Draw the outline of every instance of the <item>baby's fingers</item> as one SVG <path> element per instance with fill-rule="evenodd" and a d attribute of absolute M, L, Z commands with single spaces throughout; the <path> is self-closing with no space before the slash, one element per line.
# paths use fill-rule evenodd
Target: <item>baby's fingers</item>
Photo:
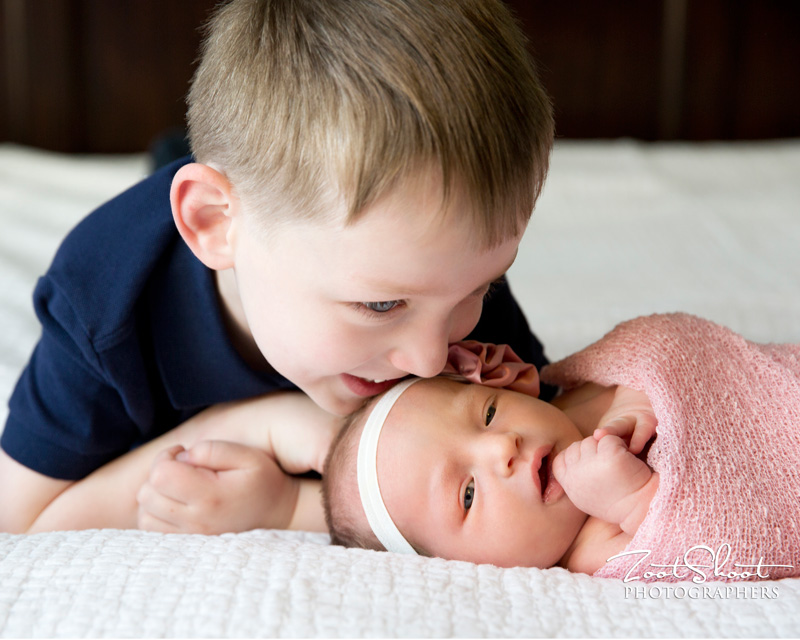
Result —
<path fill-rule="evenodd" d="M 621 450 L 627 453 L 628 452 L 628 448 L 625 442 L 620 437 L 613 435 L 608 435 L 597 441 L 597 452 L 601 455 L 609 455 Z"/>
<path fill-rule="evenodd" d="M 611 435 L 624 439 L 630 435 L 634 430 L 636 423 L 636 419 L 632 414 L 615 418 L 594 431 L 594 436 L 595 440 L 600 440 L 606 436 Z"/>
<path fill-rule="evenodd" d="M 641 414 L 638 419 L 630 441 L 629 450 L 634 454 L 640 453 L 644 448 L 647 443 L 656 433 L 656 429 L 658 421 L 654 414 Z"/>
<path fill-rule="evenodd" d="M 581 462 L 582 457 L 593 454 L 593 449 L 596 449 L 596 444 L 591 443 L 591 438 L 585 438 L 582 440 L 574 442 L 561 452 L 554 458 L 552 467 L 555 478 L 560 482 L 564 479 L 569 469 L 578 466 Z M 587 449 L 587 441 L 590 442 Z"/>
<path fill-rule="evenodd" d="M 553 474 L 557 481 L 562 482 L 565 476 L 566 472 L 565 452 L 561 451 L 553 460 L 552 465 L 552 470 Z"/>
<path fill-rule="evenodd" d="M 554 477 L 561 483 L 566 479 L 569 469 L 574 467 L 579 463 L 581 455 L 580 445 L 580 441 L 573 443 L 568 447 L 557 454 L 552 463 L 552 469 Z"/>

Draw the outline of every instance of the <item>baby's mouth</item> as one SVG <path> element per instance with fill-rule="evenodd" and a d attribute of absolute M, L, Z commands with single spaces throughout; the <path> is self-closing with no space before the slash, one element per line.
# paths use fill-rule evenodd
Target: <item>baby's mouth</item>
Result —
<path fill-rule="evenodd" d="M 549 483 L 550 477 L 550 461 L 553 451 L 553 447 L 545 445 L 537 449 L 534 453 L 534 458 L 531 469 L 532 479 L 534 484 L 538 490 L 540 499 L 544 500 L 545 492 Z"/>
<path fill-rule="evenodd" d="M 546 492 L 550 475 L 550 454 L 548 454 L 543 457 L 538 471 L 542 499 L 545 500 Z"/>
<path fill-rule="evenodd" d="M 551 449 L 546 456 L 543 457 L 539 470 L 538 470 L 541 489 L 541 496 L 542 502 L 546 504 L 558 501 L 560 497 L 564 494 L 563 488 L 555 477 L 553 471 L 553 462 L 557 454 Z"/>

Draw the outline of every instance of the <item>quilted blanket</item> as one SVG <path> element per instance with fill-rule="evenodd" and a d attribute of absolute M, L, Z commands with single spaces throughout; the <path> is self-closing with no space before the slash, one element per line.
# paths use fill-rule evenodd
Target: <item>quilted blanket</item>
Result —
<path fill-rule="evenodd" d="M 656 439 L 648 454 L 648 464 L 659 473 L 659 486 L 645 519 L 624 552 L 601 568 L 595 576 L 639 580 L 739 581 L 800 576 L 800 345 L 759 345 L 748 341 L 723 326 L 686 314 L 660 314 L 624 322 L 593 345 L 543 370 L 542 380 L 568 388 L 590 381 L 605 386 L 623 385 L 647 393 L 658 421 Z"/>
<path fill-rule="evenodd" d="M 800 579 L 775 582 L 769 591 L 741 595 L 730 589 L 700 591 L 702 586 L 687 585 L 684 594 L 656 586 L 642 597 L 636 587 L 557 569 L 511 569 L 329 546 L 326 536 L 269 531 L 219 536 L 164 535 L 133 531 L 97 530 L 20 536 L 0 536 L 0 635 L 7 637 L 593 637 L 792 636 L 800 626 Z"/>

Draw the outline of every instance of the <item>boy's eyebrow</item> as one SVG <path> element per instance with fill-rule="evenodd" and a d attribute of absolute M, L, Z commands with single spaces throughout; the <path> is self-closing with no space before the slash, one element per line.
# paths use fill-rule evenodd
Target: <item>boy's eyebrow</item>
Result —
<path fill-rule="evenodd" d="M 413 286 L 405 286 L 387 282 L 373 281 L 367 279 L 364 283 L 367 287 L 387 293 L 387 295 L 399 295 L 423 296 L 428 293 L 425 288 Z M 497 276 L 491 278 L 472 292 L 469 296 L 476 296 L 489 286 L 503 277 L 513 264 L 517 255 L 516 251 L 511 261 Z"/>

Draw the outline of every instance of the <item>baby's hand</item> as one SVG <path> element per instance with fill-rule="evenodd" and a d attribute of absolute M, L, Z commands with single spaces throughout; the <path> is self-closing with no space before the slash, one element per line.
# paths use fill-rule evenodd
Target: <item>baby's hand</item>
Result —
<path fill-rule="evenodd" d="M 557 456 L 553 463 L 553 474 L 575 506 L 586 513 L 605 521 L 620 524 L 639 506 L 637 494 L 650 480 L 653 474 L 644 462 L 631 453 L 623 440 L 616 435 L 608 435 L 599 439 L 588 437 L 571 445 Z M 647 499 L 648 506 L 652 494 Z"/>
<path fill-rule="evenodd" d="M 640 453 L 651 438 L 655 435 L 658 422 L 649 399 L 644 393 L 627 387 L 619 386 L 616 390 L 612 404 L 598 422 L 598 428 L 594 433 L 594 439 L 599 440 L 609 435 L 614 435 L 628 442 L 628 450 L 634 454 Z"/>
<path fill-rule="evenodd" d="M 141 487 L 137 495 L 139 505 L 138 526 L 142 529 L 165 532 L 214 534 L 243 531 L 258 528 L 285 528 L 289 525 L 297 503 L 299 481 L 284 473 L 273 457 L 261 449 L 231 442 L 207 440 L 199 442 L 187 450 L 178 445 L 161 452 L 155 459 L 148 481 Z"/>

